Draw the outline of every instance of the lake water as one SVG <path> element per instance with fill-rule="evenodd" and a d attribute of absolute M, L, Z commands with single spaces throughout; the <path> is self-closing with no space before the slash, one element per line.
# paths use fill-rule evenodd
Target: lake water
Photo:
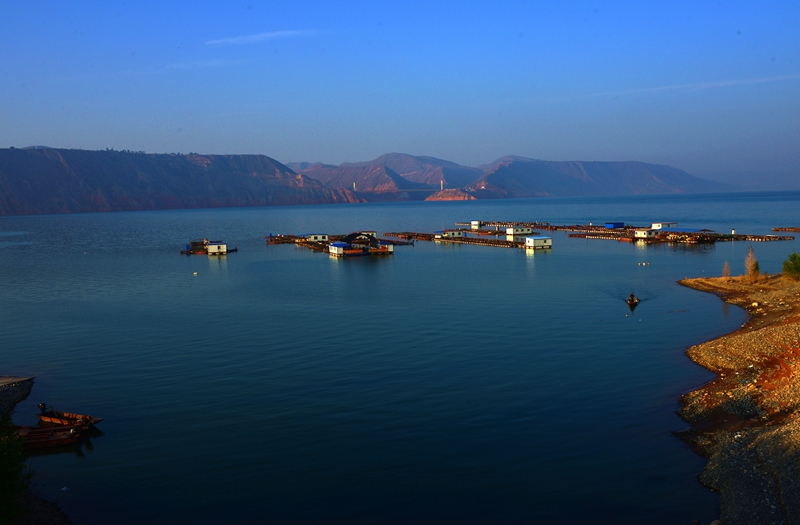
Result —
<path fill-rule="evenodd" d="M 683 354 L 688 346 L 736 329 L 745 319 L 744 311 L 675 283 L 685 276 L 719 275 L 726 260 L 735 274 L 742 273 L 749 242 L 702 246 L 648 245 L 576 239 L 554 231 L 552 252 L 427 243 L 397 247 L 393 257 L 339 260 L 290 245 L 265 245 L 268 233 L 434 231 L 468 220 L 548 221 L 555 224 L 676 221 L 682 226 L 765 235 L 774 226 L 800 226 L 800 192 L 782 193 L 279 207 L 0 218 L 0 375 L 36 375 L 32 395 L 14 411 L 16 424 L 35 424 L 36 402 L 106 418 L 80 450 L 32 457 L 36 490 L 60 505 L 77 524 L 362 523 L 520 523 L 671 524 L 712 521 L 717 515 L 717 496 L 696 481 L 705 462 L 671 434 L 686 427 L 676 414 L 679 396 L 712 378 Z M 762 270 L 775 274 L 800 241 L 753 243 Z M 178 253 L 191 238 L 221 238 L 240 250 L 225 257 L 182 256 Z M 633 291 L 643 300 L 632 316 L 623 299 Z"/>

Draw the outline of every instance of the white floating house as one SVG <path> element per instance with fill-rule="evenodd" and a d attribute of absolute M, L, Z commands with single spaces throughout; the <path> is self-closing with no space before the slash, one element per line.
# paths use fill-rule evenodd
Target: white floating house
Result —
<path fill-rule="evenodd" d="M 677 227 L 678 222 L 659 222 L 655 223 L 651 223 L 651 229 L 655 230 L 659 230 L 665 228 L 673 228 Z"/>
<path fill-rule="evenodd" d="M 434 235 L 435 239 L 460 238 L 466 238 L 466 232 L 457 230 L 442 230 L 440 231 L 436 231 Z"/>
<path fill-rule="evenodd" d="M 532 227 L 517 226 L 506 228 L 506 234 L 510 236 L 515 236 L 528 235 L 532 233 Z"/>
<path fill-rule="evenodd" d="M 227 244 L 220 241 L 212 241 L 207 243 L 207 252 L 209 256 L 214 255 L 226 255 L 228 250 L 227 249 Z"/>
<path fill-rule="evenodd" d="M 476 230 L 481 228 L 482 226 L 482 221 L 478 220 L 472 220 L 470 224 L 471 224 L 471 229 Z"/>
<path fill-rule="evenodd" d="M 344 250 L 350 247 L 347 243 L 339 242 L 329 243 L 329 255 L 333 257 L 340 257 L 344 256 Z"/>
<path fill-rule="evenodd" d="M 308 234 L 306 237 L 306 241 L 313 242 L 328 242 L 329 238 L 330 237 L 326 234 Z"/>
<path fill-rule="evenodd" d="M 643 228 L 634 230 L 634 238 L 637 240 L 648 240 L 656 238 L 657 231 L 654 229 L 650 229 Z"/>
<path fill-rule="evenodd" d="M 534 237 L 525 237 L 525 249 L 552 249 L 552 238 L 545 236 L 536 236 Z"/>

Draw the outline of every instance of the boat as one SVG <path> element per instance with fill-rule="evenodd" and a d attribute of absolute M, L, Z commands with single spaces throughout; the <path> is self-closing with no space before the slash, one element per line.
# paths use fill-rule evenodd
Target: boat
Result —
<path fill-rule="evenodd" d="M 74 425 L 72 426 L 44 427 L 17 427 L 17 435 L 22 441 L 23 445 L 23 449 L 27 450 L 62 446 L 76 443 L 80 437 L 83 429 L 82 425 Z"/>
<path fill-rule="evenodd" d="M 627 304 L 632 312 L 640 302 L 639 298 L 635 297 L 633 293 L 626 300 Z"/>
<path fill-rule="evenodd" d="M 57 411 L 52 407 L 48 408 L 43 402 L 38 405 L 40 412 L 37 416 L 40 420 L 47 423 L 51 423 L 56 425 L 69 426 L 79 425 L 83 427 L 87 427 L 100 422 L 104 418 L 95 417 L 88 415 Z"/>

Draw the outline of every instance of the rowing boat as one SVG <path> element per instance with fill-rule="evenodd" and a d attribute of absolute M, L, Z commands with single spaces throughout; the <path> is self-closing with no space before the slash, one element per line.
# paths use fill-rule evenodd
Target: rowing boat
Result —
<path fill-rule="evenodd" d="M 53 407 L 47 408 L 45 404 L 41 403 L 38 405 L 40 412 L 37 416 L 41 421 L 58 425 L 67 426 L 80 425 L 86 427 L 93 425 L 103 420 L 103 418 L 95 417 L 88 415 L 73 413 L 56 411 Z"/>
<path fill-rule="evenodd" d="M 54 447 L 72 444 L 77 442 L 80 437 L 82 428 L 79 424 L 73 426 L 51 427 L 17 427 L 17 433 L 23 444 L 23 448 L 27 450 L 34 449 Z"/>

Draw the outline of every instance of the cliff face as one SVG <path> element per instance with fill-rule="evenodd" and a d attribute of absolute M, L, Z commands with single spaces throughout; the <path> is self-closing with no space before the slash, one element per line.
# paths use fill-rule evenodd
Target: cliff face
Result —
<path fill-rule="evenodd" d="M 271 205 L 286 204 L 310 204 L 344 202 L 364 202 L 363 198 L 348 190 L 326 188 L 320 182 L 298 174 L 271 158 L 259 155 L 185 155 L 132 153 L 128 152 L 43 149 L 0 149 L 0 215 L 63 213 Z"/>

